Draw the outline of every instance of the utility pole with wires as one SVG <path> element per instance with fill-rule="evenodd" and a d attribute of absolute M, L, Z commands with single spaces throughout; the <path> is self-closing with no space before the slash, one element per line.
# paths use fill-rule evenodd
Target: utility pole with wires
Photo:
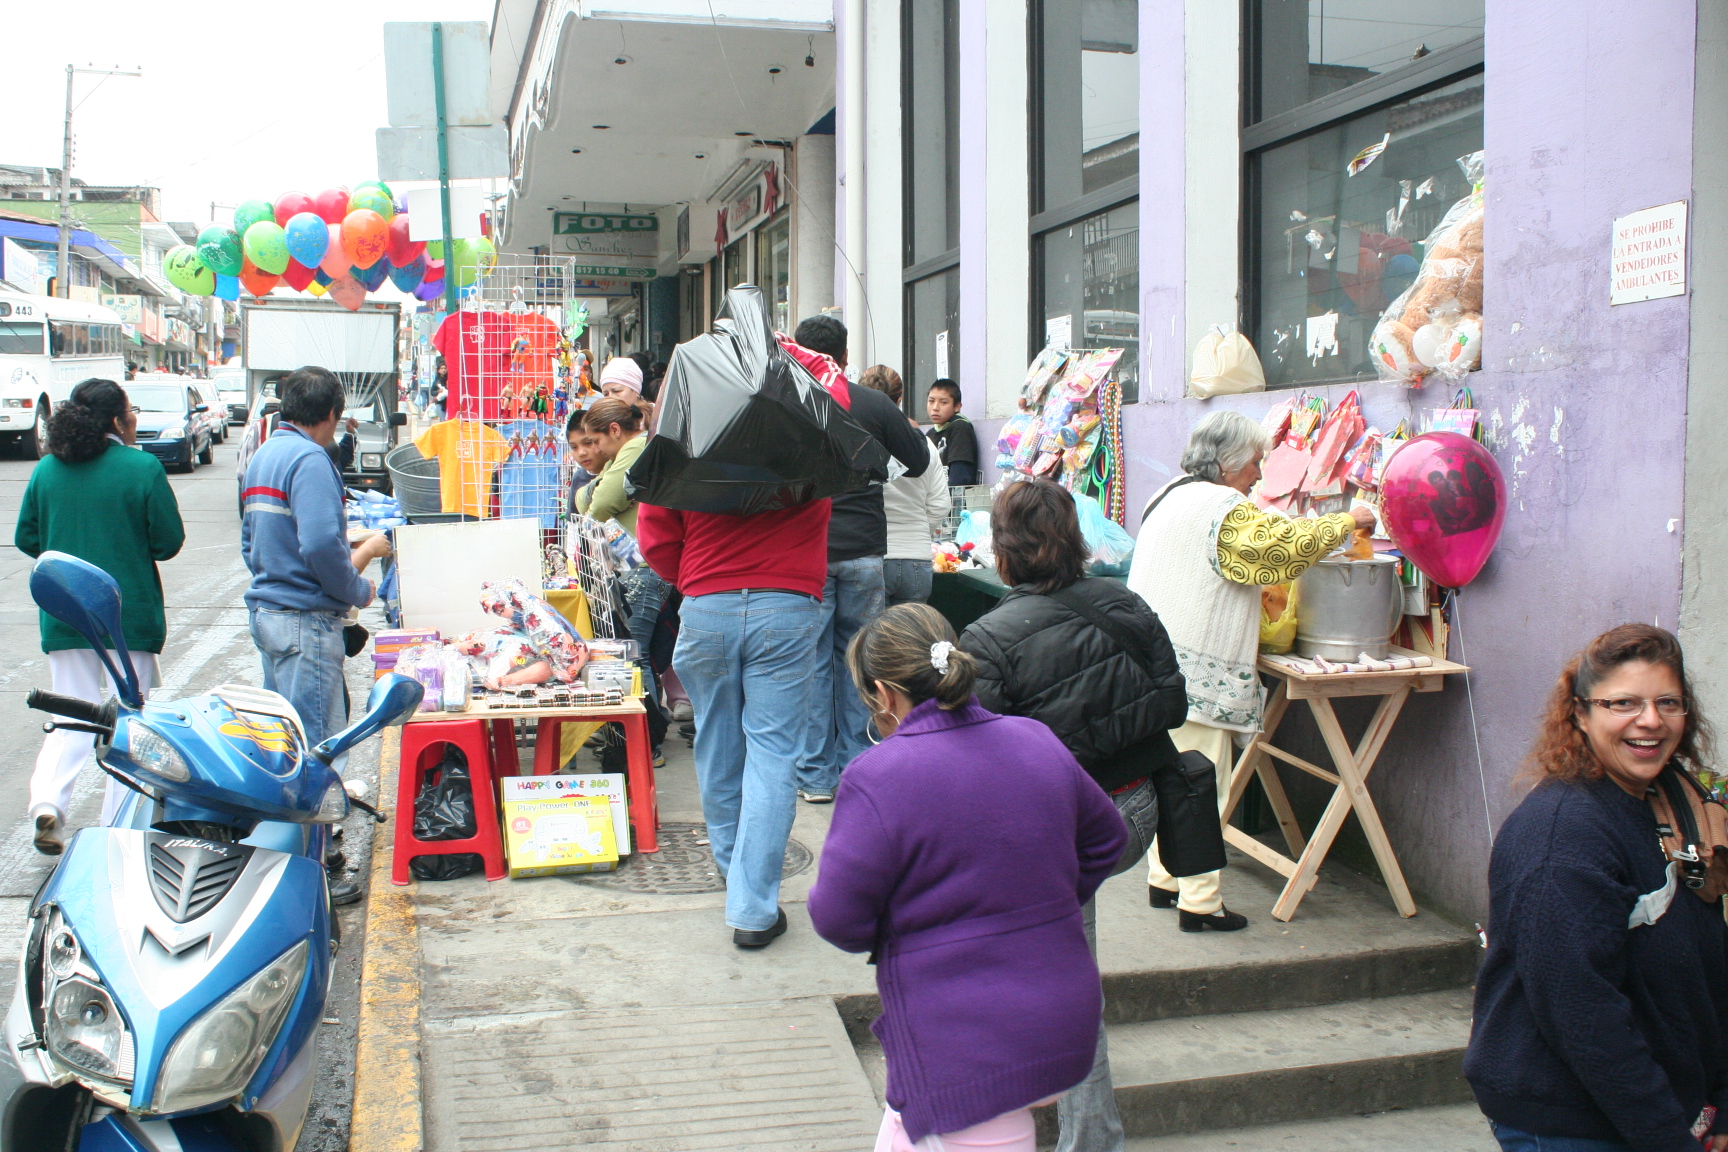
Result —
<path fill-rule="evenodd" d="M 62 164 L 60 174 L 57 259 L 55 281 L 55 294 L 62 299 L 69 298 L 70 279 L 69 272 L 71 223 L 70 212 L 70 174 L 73 152 L 74 77 L 79 73 L 109 76 L 140 77 L 141 71 L 123 71 L 116 69 L 79 68 L 68 64 L 67 70 Z"/>

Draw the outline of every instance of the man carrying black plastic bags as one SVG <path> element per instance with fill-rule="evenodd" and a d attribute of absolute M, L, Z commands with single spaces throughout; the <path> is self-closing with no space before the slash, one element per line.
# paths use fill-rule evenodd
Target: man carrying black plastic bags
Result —
<path fill-rule="evenodd" d="M 816 667 L 810 683 L 808 740 L 798 770 L 798 796 L 810 803 L 831 803 L 843 768 L 870 744 L 870 719 L 845 667 L 845 651 L 853 636 L 885 609 L 883 562 L 887 549 L 887 526 L 882 483 L 872 483 L 863 490 L 834 497 L 827 539 L 827 562 Z M 888 466 L 893 477 L 922 475 L 932 457 L 926 440 L 888 396 L 873 389 L 847 386 L 843 374 L 847 361 L 847 329 L 838 319 L 821 314 L 801 322 L 787 351 L 821 381 L 856 421 L 888 450 L 894 462 Z"/>
<path fill-rule="evenodd" d="M 726 919 L 738 947 L 761 948 L 786 931 L 787 917 L 777 904 L 783 860 L 795 808 L 796 769 L 806 743 L 809 683 L 815 671 L 822 594 L 826 576 L 830 498 L 886 477 L 887 453 L 774 337 L 759 288 L 732 289 L 714 331 L 679 346 L 667 371 L 656 434 L 629 472 L 627 483 L 638 502 L 637 539 L 647 563 L 684 594 L 674 667 L 695 708 L 695 766 L 714 860 L 727 885 Z"/>

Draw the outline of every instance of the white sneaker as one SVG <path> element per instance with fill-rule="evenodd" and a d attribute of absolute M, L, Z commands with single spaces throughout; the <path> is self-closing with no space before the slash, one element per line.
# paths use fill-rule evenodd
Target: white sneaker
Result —
<path fill-rule="evenodd" d="M 679 700 L 672 705 L 671 712 L 672 721 L 689 721 L 693 719 L 693 707 L 689 700 Z"/>
<path fill-rule="evenodd" d="M 53 805 L 43 803 L 30 810 L 33 821 L 34 841 L 35 848 L 44 855 L 57 856 L 63 853 L 65 847 L 63 833 L 63 816 Z"/>

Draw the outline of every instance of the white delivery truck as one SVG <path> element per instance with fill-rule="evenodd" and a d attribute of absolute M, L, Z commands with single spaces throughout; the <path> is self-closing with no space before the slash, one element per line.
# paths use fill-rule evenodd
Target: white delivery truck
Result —
<path fill-rule="evenodd" d="M 397 442 L 397 429 L 406 423 L 406 414 L 399 411 L 401 305 L 393 301 L 366 301 L 354 312 L 332 301 L 271 295 L 243 300 L 240 307 L 241 353 L 246 370 L 249 420 L 240 450 L 239 473 L 273 424 L 277 382 L 299 367 L 311 365 L 332 370 L 345 384 L 348 396 L 345 414 L 358 422 L 352 461 L 344 465 L 344 483 L 351 487 L 391 490 L 383 458 Z"/>

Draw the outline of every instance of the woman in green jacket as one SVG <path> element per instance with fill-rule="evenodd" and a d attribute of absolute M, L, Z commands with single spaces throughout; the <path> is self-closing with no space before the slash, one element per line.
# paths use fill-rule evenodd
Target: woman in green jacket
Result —
<path fill-rule="evenodd" d="M 23 496 L 15 533 L 16 548 L 32 558 L 50 550 L 71 554 L 98 566 L 115 579 L 121 591 L 123 633 L 141 689 L 147 692 L 158 682 L 158 660 L 167 630 L 158 562 L 174 557 L 186 537 L 178 505 L 160 461 L 135 447 L 137 417 L 124 390 L 112 380 L 90 379 L 78 384 L 49 420 L 49 456 L 37 463 Z M 93 748 L 92 735 L 58 730 L 47 735 L 31 779 L 29 803 L 36 849 L 51 856 L 64 851 L 64 829 L 74 785 Z M 55 692 L 99 702 L 112 687 L 91 645 L 69 627 L 42 612 L 41 635 Z M 103 815 L 106 824 L 119 798 L 110 780 Z"/>

